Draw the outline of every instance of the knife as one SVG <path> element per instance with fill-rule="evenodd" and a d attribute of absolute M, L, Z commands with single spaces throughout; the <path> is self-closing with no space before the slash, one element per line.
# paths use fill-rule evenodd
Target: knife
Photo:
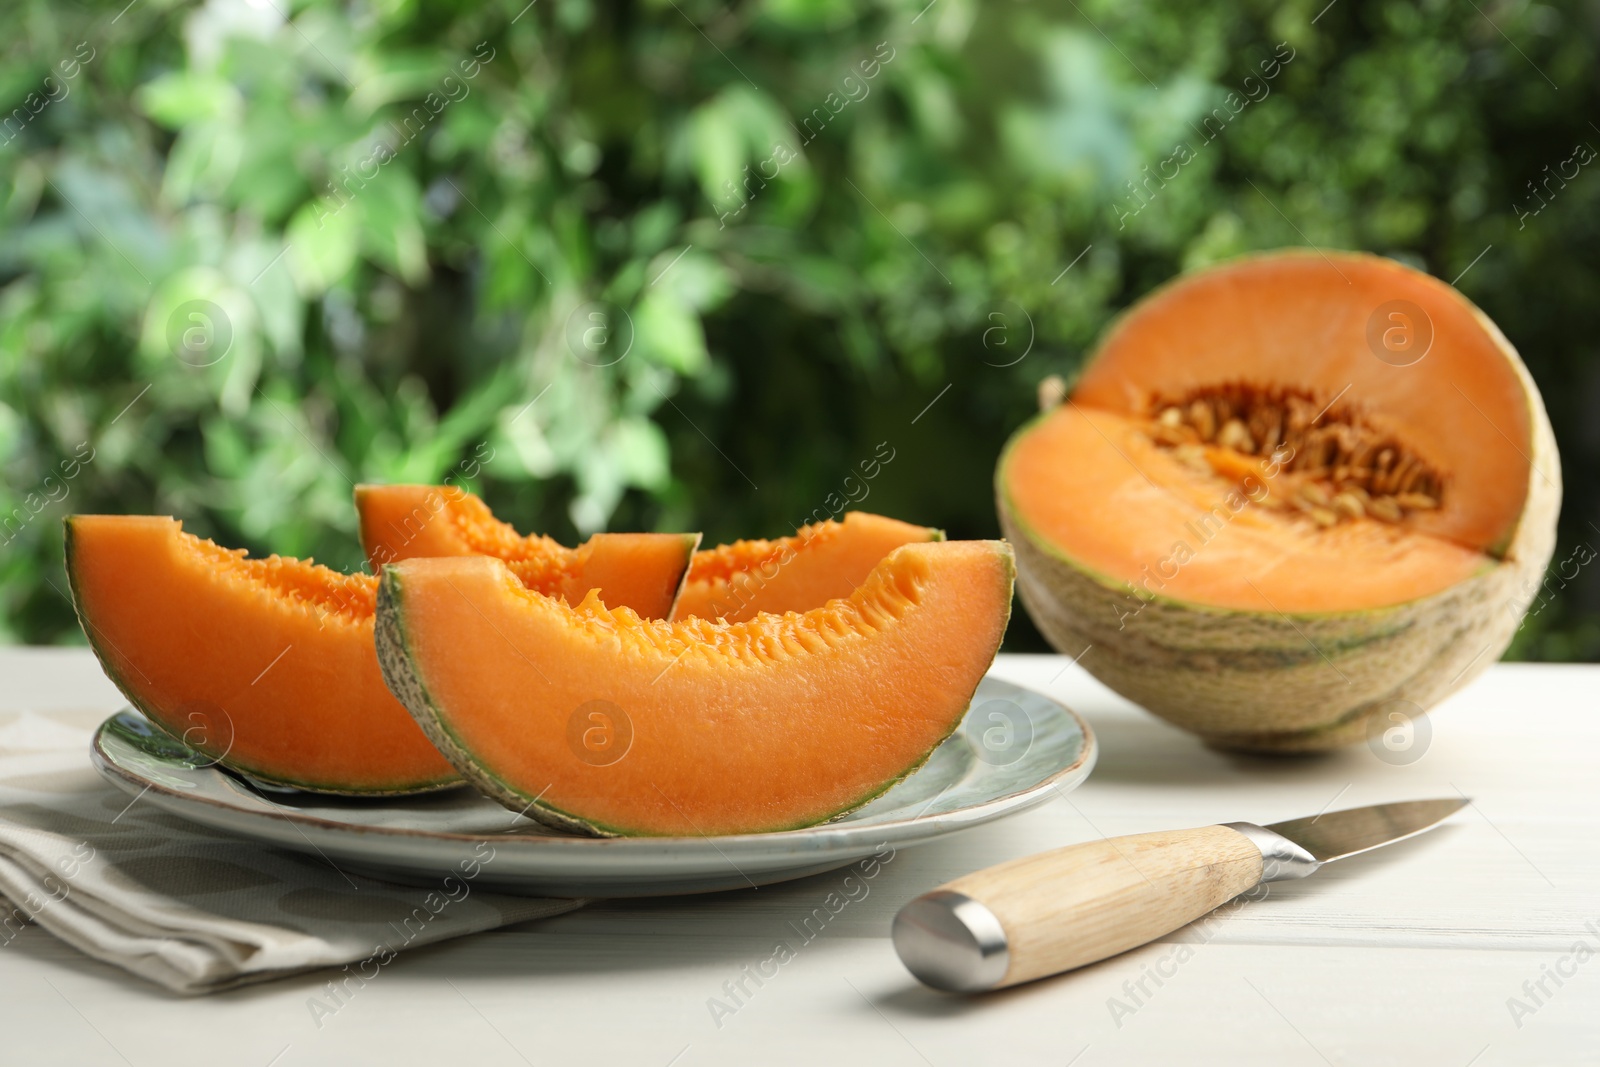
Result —
<path fill-rule="evenodd" d="M 903 963 L 920 981 L 941 991 L 974 992 L 998 989 L 1080 967 L 1137 947 L 1198 919 L 1226 901 L 1263 883 L 1307 877 L 1326 864 L 1425 832 L 1468 803 L 1465 797 L 1365 806 L 1262 826 L 1245 822 L 1126 836 L 1070 846 L 1001 864 L 960 878 L 906 903 L 893 921 L 892 940 Z"/>

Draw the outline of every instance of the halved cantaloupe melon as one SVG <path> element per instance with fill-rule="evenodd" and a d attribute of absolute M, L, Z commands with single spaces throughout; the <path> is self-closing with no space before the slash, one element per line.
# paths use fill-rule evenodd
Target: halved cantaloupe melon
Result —
<path fill-rule="evenodd" d="M 377 578 L 344 574 L 304 561 L 274 556 L 257 560 L 186 533 L 169 517 L 77 515 L 66 519 L 66 561 L 76 609 L 89 642 L 112 681 L 150 720 L 223 765 L 273 783 L 319 792 L 383 795 L 425 792 L 460 784 L 460 778 L 384 686 L 374 650 L 373 625 Z"/>
<path fill-rule="evenodd" d="M 848 512 L 841 521 L 825 520 L 801 528 L 794 536 L 770 540 L 744 540 L 695 553 L 684 591 L 671 618 L 697 617 L 735 622 L 748 620 L 763 612 L 806 611 L 836 598 L 847 597 L 890 552 L 904 544 L 943 540 L 944 532 L 868 513 Z"/>
<path fill-rule="evenodd" d="M 508 807 L 563 829 L 600 834 L 701 835 L 773 831 L 809 825 L 855 809 L 918 767 L 959 722 L 1004 633 L 1013 585 L 1012 551 L 1002 541 L 909 544 L 892 552 L 850 596 L 800 614 L 762 615 L 745 622 L 647 621 L 627 609 L 607 610 L 594 595 L 575 607 L 527 592 L 501 562 L 489 557 L 414 559 L 385 567 L 379 599 L 378 649 L 386 680 L 438 746 L 479 789 Z"/>
<path fill-rule="evenodd" d="M 385 564 L 409 558 L 484 554 L 501 558 L 531 587 L 538 587 L 546 575 L 560 574 L 560 587 L 550 592 L 574 604 L 582 601 L 590 589 L 599 589 L 602 600 L 610 607 L 628 607 L 647 619 L 669 617 L 686 581 L 690 561 L 700 541 L 700 534 L 638 533 L 598 533 L 574 550 L 543 535 L 520 536 L 511 526 L 498 520 L 480 498 L 456 487 L 423 485 L 360 485 L 354 490 L 363 546 L 375 574 Z"/>
<path fill-rule="evenodd" d="M 1266 750 L 1318 750 L 1358 739 L 1381 707 L 1427 709 L 1495 660 L 1509 642 L 1551 556 L 1560 497 L 1560 462 L 1539 393 L 1512 347 L 1488 319 L 1449 285 L 1392 261 L 1368 255 L 1298 251 L 1252 257 L 1187 276 L 1140 302 L 1109 331 L 1071 392 L 1012 437 L 996 471 L 1001 525 L 1017 546 L 1021 598 L 1045 635 L 1115 690 L 1219 745 Z"/>

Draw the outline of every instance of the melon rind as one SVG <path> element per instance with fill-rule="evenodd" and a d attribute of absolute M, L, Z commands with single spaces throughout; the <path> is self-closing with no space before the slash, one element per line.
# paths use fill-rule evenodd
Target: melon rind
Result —
<path fill-rule="evenodd" d="M 375 629 L 375 643 L 381 673 L 391 692 L 409 712 L 430 741 L 475 789 L 508 809 L 518 811 L 557 831 L 602 837 L 619 836 L 614 832 L 580 819 L 535 798 L 527 797 L 484 769 L 447 726 L 442 713 L 413 666 L 410 649 L 405 636 L 401 601 L 403 597 L 402 578 L 386 566 L 379 585 Z"/>
<path fill-rule="evenodd" d="M 679 535 L 683 540 L 685 551 L 685 563 L 673 592 L 670 604 L 663 618 L 672 619 L 689 583 L 693 557 L 698 550 L 704 535 L 698 531 Z"/>
<path fill-rule="evenodd" d="M 1482 570 L 1447 590 L 1410 602 L 1371 610 L 1289 615 L 1207 607 L 1156 596 L 1124 620 L 1136 601 L 1129 585 L 1079 564 L 1026 525 L 1009 499 L 1005 476 L 1010 451 L 1044 414 L 1023 426 L 1007 444 L 996 470 L 997 507 L 1003 532 L 1016 549 L 1019 595 L 1038 628 L 1058 651 L 1074 658 L 1112 690 L 1218 747 L 1259 752 L 1316 752 L 1362 741 L 1374 714 L 1404 701 L 1425 712 L 1473 680 L 1507 649 L 1539 587 L 1554 551 L 1562 491 L 1559 451 L 1539 390 L 1513 346 L 1480 310 L 1472 309 L 1521 382 L 1530 415 L 1529 484 L 1522 511 L 1504 545 L 1495 545 Z"/>

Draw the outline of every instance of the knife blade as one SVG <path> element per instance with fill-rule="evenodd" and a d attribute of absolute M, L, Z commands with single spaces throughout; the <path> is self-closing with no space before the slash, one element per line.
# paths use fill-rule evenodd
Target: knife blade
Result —
<path fill-rule="evenodd" d="M 1265 882 L 1306 877 L 1325 864 L 1424 833 L 1470 802 L 1465 796 L 1364 806 L 1266 825 L 1242 822 L 1105 839 L 1053 850 L 966 875 L 909 902 L 895 916 L 891 938 L 902 961 L 916 978 L 934 988 L 955 992 L 978 992 L 1003 988 L 1096 962 L 1146 943 L 1198 919 L 1226 901 Z"/>

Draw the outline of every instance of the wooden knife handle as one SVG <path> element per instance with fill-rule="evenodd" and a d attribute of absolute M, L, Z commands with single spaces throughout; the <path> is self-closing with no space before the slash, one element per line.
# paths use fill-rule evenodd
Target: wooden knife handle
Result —
<path fill-rule="evenodd" d="M 916 977 L 937 988 L 964 991 L 1001 988 L 1078 967 L 1124 952 L 1186 925 L 1260 882 L 1264 870 L 1261 850 L 1246 835 L 1223 825 L 1132 835 L 1071 846 L 1012 861 L 959 878 L 908 904 L 895 919 L 894 944 Z"/>

